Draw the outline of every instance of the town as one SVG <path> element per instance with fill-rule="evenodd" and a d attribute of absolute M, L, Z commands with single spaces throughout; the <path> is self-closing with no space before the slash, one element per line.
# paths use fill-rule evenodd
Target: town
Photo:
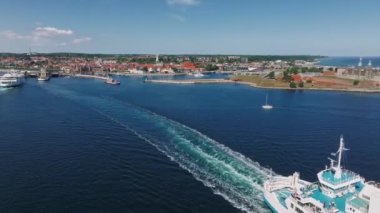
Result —
<path fill-rule="evenodd" d="M 0 69 L 4 72 L 12 70 L 22 71 L 28 77 L 37 77 L 42 75 L 57 76 L 90 76 L 102 78 L 112 75 L 182 75 L 187 74 L 196 76 L 216 72 L 229 74 L 228 81 L 248 84 L 256 87 L 296 89 L 328 89 L 360 91 L 380 91 L 380 69 L 373 67 L 370 59 L 366 65 L 358 57 L 358 65 L 354 67 L 337 67 L 321 66 L 316 62 L 325 56 L 251 56 L 229 55 L 157 55 L 150 54 L 142 55 L 114 55 L 94 54 L 60 53 L 42 54 L 29 52 L 24 54 L 10 54 L 4 53 L 0 54 Z M 199 80 L 190 82 L 205 83 L 212 83 L 212 80 L 205 81 Z M 218 80 L 217 82 L 227 82 Z"/>

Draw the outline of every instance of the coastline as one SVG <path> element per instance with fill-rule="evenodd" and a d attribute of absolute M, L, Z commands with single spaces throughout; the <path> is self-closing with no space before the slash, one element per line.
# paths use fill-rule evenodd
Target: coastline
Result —
<path fill-rule="evenodd" d="M 176 76 L 187 75 L 184 73 L 145 73 L 141 74 L 133 73 L 110 73 L 111 76 Z"/>
<path fill-rule="evenodd" d="M 330 88 L 296 88 L 276 87 L 272 87 L 258 86 L 257 84 L 253 83 L 240 81 L 236 81 L 224 79 L 192 79 L 190 80 L 145 80 L 145 82 L 150 83 L 171 84 L 206 84 L 227 83 L 232 83 L 250 86 L 255 88 L 266 89 L 286 90 L 301 91 L 307 90 L 316 91 L 335 91 L 346 92 L 365 93 L 380 93 L 380 90 L 372 90 L 357 88 L 348 89 Z"/>

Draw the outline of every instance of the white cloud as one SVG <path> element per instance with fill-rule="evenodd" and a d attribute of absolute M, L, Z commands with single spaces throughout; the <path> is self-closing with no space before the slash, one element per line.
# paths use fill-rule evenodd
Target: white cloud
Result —
<path fill-rule="evenodd" d="M 69 36 L 73 34 L 74 33 L 72 30 L 68 29 L 69 30 L 54 28 L 56 27 L 37 27 L 32 33 L 32 34 L 35 39 L 44 38 L 49 38 L 59 36 Z"/>
<path fill-rule="evenodd" d="M 30 36 L 22 35 L 12 31 L 8 30 L 6 31 L 4 31 L 0 33 L 0 35 L 6 38 L 7 39 L 14 40 L 29 39 L 32 37 Z"/>
<path fill-rule="evenodd" d="M 181 22 L 185 22 L 186 20 L 183 16 L 176 14 L 168 14 L 169 17 L 177 21 Z"/>
<path fill-rule="evenodd" d="M 200 0 L 166 0 L 167 4 L 171 5 L 175 5 L 190 6 L 198 5 L 200 2 Z"/>
<path fill-rule="evenodd" d="M 92 37 L 74 38 L 74 32 L 70 29 L 63 29 L 52 27 L 46 26 L 48 27 L 35 27 L 32 31 L 27 34 L 20 34 L 16 32 L 9 30 L 0 32 L 0 37 L 4 38 L 8 40 L 24 40 L 29 41 L 31 46 L 40 46 L 38 47 L 47 46 L 62 47 L 67 46 L 71 44 L 79 44 L 85 42 L 92 41 Z"/>
<path fill-rule="evenodd" d="M 77 38 L 73 40 L 73 43 L 76 44 L 81 44 L 82 43 L 91 41 L 93 39 L 90 37 L 85 37 L 81 38 Z"/>
<path fill-rule="evenodd" d="M 60 37 L 69 36 L 73 35 L 74 32 L 72 30 L 68 30 L 60 29 L 53 27 L 37 27 L 28 35 L 22 35 L 13 31 L 9 30 L 1 32 L 0 35 L 10 40 L 19 40 L 23 39 L 36 41 L 39 40 L 55 38 Z"/>

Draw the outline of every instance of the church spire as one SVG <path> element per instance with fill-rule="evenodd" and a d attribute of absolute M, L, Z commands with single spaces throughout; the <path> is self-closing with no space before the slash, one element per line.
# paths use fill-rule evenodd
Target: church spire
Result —
<path fill-rule="evenodd" d="M 358 67 L 362 67 L 362 59 L 361 56 L 358 64 Z"/>

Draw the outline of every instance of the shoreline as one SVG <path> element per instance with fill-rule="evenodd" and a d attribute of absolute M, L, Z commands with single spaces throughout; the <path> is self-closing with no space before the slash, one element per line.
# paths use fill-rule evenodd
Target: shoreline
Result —
<path fill-rule="evenodd" d="M 142 74 L 132 73 L 110 73 L 111 76 L 141 76 L 139 77 L 144 76 L 176 76 L 185 75 L 187 74 L 181 73 L 146 73 Z"/>
<path fill-rule="evenodd" d="M 240 81 L 236 81 L 224 79 L 192 79 L 190 80 L 147 80 L 144 82 L 150 83 L 171 84 L 183 84 L 181 85 L 188 84 L 186 85 L 193 84 L 203 84 L 224 83 L 232 83 L 250 86 L 255 88 L 264 89 L 288 90 L 297 91 L 311 90 L 312 91 L 334 91 L 345 92 L 366 93 L 380 93 L 380 90 L 372 90 L 357 88 L 348 89 L 330 88 L 297 88 L 275 87 L 270 87 L 258 86 L 257 84 L 253 83 Z"/>

